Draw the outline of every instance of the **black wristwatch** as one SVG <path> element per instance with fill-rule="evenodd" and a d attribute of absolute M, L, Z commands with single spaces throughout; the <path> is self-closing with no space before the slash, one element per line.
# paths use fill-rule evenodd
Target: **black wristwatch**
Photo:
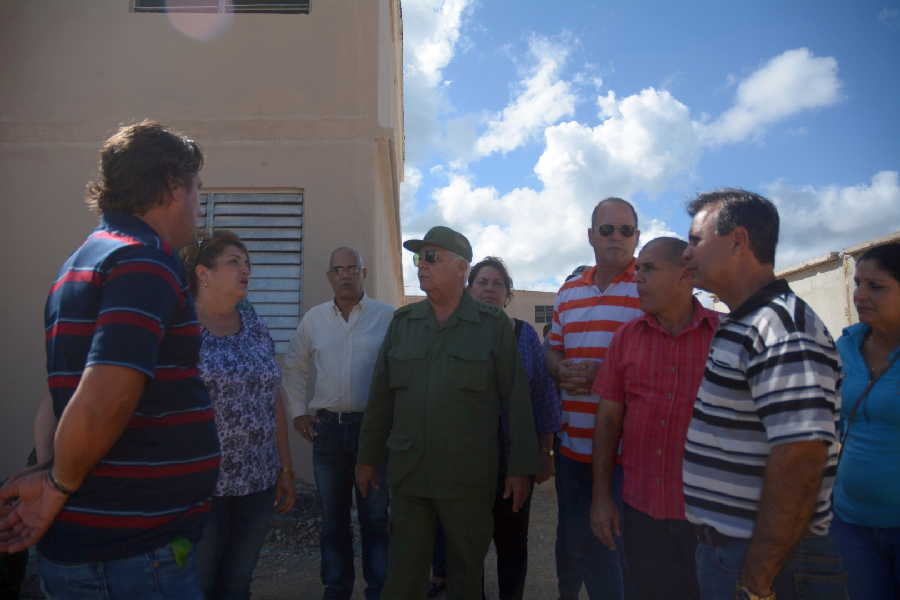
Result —
<path fill-rule="evenodd" d="M 777 600 L 774 591 L 770 594 L 765 596 L 761 596 L 754 593 L 745 586 L 738 585 L 736 589 L 735 600 Z"/>

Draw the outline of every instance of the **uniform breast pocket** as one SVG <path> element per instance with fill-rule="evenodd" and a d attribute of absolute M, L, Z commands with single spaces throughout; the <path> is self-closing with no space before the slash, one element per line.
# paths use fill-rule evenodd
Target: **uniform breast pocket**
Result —
<path fill-rule="evenodd" d="M 460 389 L 473 392 L 483 392 L 488 388 L 490 371 L 488 356 L 486 351 L 471 350 L 473 351 L 454 351 L 449 353 L 448 376 L 450 384 Z"/>
<path fill-rule="evenodd" d="M 424 354 L 402 349 L 390 350 L 388 357 L 389 381 L 389 387 L 392 389 L 400 389 L 409 388 L 412 384 L 416 373 L 420 371 L 424 365 Z"/>

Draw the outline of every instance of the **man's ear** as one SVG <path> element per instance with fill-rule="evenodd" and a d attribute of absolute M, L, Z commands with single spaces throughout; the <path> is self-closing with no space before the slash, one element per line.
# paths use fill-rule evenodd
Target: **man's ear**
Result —
<path fill-rule="evenodd" d="M 361 277 L 364 281 L 367 276 L 367 267 L 364 266 L 360 269 Z"/>
<path fill-rule="evenodd" d="M 731 233 L 731 240 L 733 252 L 737 253 L 745 249 L 752 253 L 749 234 L 746 228 L 742 226 L 735 226 Z"/>

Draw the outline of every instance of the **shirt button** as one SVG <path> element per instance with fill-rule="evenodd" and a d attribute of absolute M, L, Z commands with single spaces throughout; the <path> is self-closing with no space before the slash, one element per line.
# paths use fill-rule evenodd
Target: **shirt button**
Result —
<path fill-rule="evenodd" d="M 662 453 L 661 449 L 658 449 L 657 451 L 657 455 L 661 455 Z"/>
<path fill-rule="evenodd" d="M 660 421 L 662 425 L 665 425 L 667 421 L 664 419 L 663 419 Z"/>
<path fill-rule="evenodd" d="M 673 396 L 672 392 L 668 392 L 666 395 L 667 398 L 670 399 L 673 397 Z"/>

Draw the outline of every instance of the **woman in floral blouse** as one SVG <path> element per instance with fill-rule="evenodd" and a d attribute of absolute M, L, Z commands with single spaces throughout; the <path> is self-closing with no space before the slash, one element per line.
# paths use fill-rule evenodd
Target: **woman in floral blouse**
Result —
<path fill-rule="evenodd" d="M 280 396 L 280 370 L 275 360 L 274 344 L 265 325 L 248 303 L 240 303 L 247 295 L 250 272 L 249 256 L 246 248 L 234 232 L 218 230 L 194 247 L 184 250 L 185 263 L 202 330 L 200 374 L 209 392 L 214 411 L 221 449 L 221 464 L 210 517 L 198 550 L 200 578 L 207 598 L 224 599 L 248 598 L 252 574 L 275 511 L 288 512 L 294 504 L 294 487 L 284 408 Z"/>

